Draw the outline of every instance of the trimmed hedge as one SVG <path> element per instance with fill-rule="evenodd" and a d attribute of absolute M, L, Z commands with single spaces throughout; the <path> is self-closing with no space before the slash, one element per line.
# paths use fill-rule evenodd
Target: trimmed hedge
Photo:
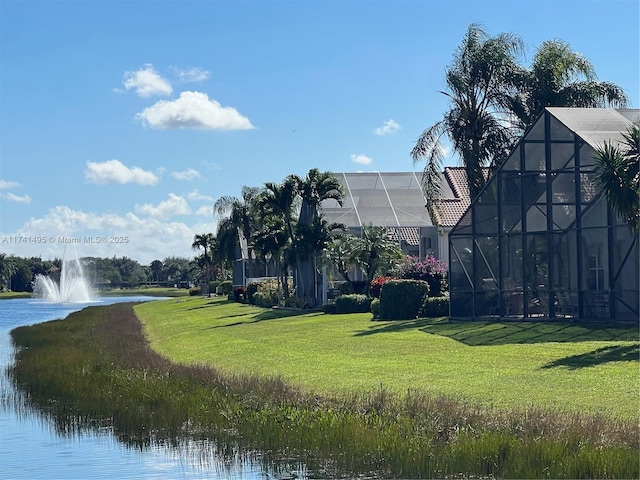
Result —
<path fill-rule="evenodd" d="M 425 297 L 429 294 L 429 284 L 422 280 L 410 280 L 402 279 L 400 280 L 391 280 L 384 283 L 380 295 L 380 318 L 388 320 L 413 319 L 421 315 Z"/>
<path fill-rule="evenodd" d="M 229 295 L 233 293 L 233 287 L 232 282 L 231 280 L 227 280 L 222 282 L 218 285 L 216 289 L 217 294 L 219 290 L 219 294 L 224 295 Z"/>
<path fill-rule="evenodd" d="M 380 316 L 380 299 L 378 298 L 373 298 L 370 307 L 374 319 L 378 319 Z"/>
<path fill-rule="evenodd" d="M 440 317 L 449 315 L 449 297 L 441 296 L 439 297 L 426 297 L 422 306 L 421 317 Z"/>
<path fill-rule="evenodd" d="M 372 298 L 362 294 L 351 294 L 347 295 L 342 295 L 336 298 L 335 307 L 335 313 L 341 314 L 344 313 L 363 313 L 370 312 L 370 306 Z"/>

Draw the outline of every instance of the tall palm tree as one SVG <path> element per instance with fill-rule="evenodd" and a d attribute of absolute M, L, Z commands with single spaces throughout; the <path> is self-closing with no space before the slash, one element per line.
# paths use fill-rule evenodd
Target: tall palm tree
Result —
<path fill-rule="evenodd" d="M 421 183 L 430 209 L 441 193 L 439 172 L 442 168 L 443 154 L 442 137 L 448 137 L 455 151 L 461 158 L 468 180 L 471 196 L 475 198 L 485 183 L 483 167 L 497 167 L 506 156 L 516 133 L 508 126 L 505 109 L 510 103 L 515 88 L 514 80 L 521 77 L 516 57 L 522 50 L 522 40 L 516 34 L 501 34 L 490 38 L 478 24 L 471 24 L 463 40 L 454 54 L 452 65 L 446 71 L 447 91 L 442 93 L 448 97 L 451 106 L 442 119 L 422 132 L 411 152 L 414 163 L 426 161 Z"/>
<path fill-rule="evenodd" d="M 298 277 L 296 270 L 299 263 L 299 254 L 296 250 L 296 239 L 297 215 L 299 200 L 298 196 L 300 180 L 296 175 L 290 175 L 281 183 L 269 182 L 265 184 L 264 189 L 256 203 L 257 208 L 262 212 L 264 230 L 259 234 L 263 236 L 268 235 L 270 229 L 273 236 L 274 245 L 270 247 L 277 256 L 282 268 L 288 270 L 288 265 L 293 264 L 294 270 L 294 278 Z M 287 284 L 286 278 L 284 278 L 285 297 L 288 297 Z M 264 240 L 261 245 L 264 249 Z M 287 276 L 285 271 L 282 276 Z"/>
<path fill-rule="evenodd" d="M 297 283 L 298 287 L 298 295 L 303 299 L 305 304 L 315 306 L 318 302 L 314 286 L 316 276 L 317 258 L 330 241 L 332 232 L 345 229 L 345 225 L 334 223 L 329 223 L 323 220 L 319 211 L 322 201 L 330 199 L 336 200 L 342 206 L 344 195 L 344 188 L 338 178 L 329 171 L 321 172 L 316 168 L 312 168 L 304 179 L 299 179 L 298 191 L 301 198 L 301 206 L 296 235 L 296 247 L 300 254 L 300 262 L 298 266 L 299 278 Z"/>
<path fill-rule="evenodd" d="M 241 198 L 230 196 L 224 196 L 219 198 L 215 203 L 213 207 L 214 215 L 221 217 L 227 216 L 231 219 L 231 223 L 241 232 L 245 239 L 249 239 L 256 225 L 255 204 L 263 189 L 256 187 L 243 186 L 241 192 Z"/>
<path fill-rule="evenodd" d="M 203 267 L 205 271 L 205 277 L 207 284 L 208 297 L 212 295 L 209 289 L 209 285 L 211 278 L 211 259 L 212 261 L 211 251 L 216 237 L 211 233 L 206 233 L 204 234 L 197 234 L 194 236 L 194 240 L 192 244 L 192 249 L 199 250 L 201 247 L 204 251 L 203 259 Z"/>
<path fill-rule="evenodd" d="M 536 51 L 530 69 L 523 69 L 519 81 L 520 85 L 510 107 L 517 119 L 518 125 L 522 130 L 533 124 L 545 107 L 552 106 L 577 107 L 625 107 L 629 101 L 622 88 L 610 82 L 598 81 L 594 67 L 588 59 L 571 49 L 567 43 L 561 40 L 549 40 L 543 42 Z"/>
<path fill-rule="evenodd" d="M 618 145 L 608 142 L 596 149 L 597 154 L 596 161 L 597 167 L 596 184 L 600 186 L 612 210 L 621 218 L 625 220 L 632 232 L 638 233 L 640 225 L 640 122 L 628 127 L 627 132 L 623 134 L 623 145 Z"/>
<path fill-rule="evenodd" d="M 216 239 L 214 257 L 220 261 L 220 267 L 223 272 L 225 269 L 225 265 L 232 267 L 237 258 L 236 252 L 238 245 L 238 229 L 230 218 L 223 218 L 218 224 L 216 232 Z"/>

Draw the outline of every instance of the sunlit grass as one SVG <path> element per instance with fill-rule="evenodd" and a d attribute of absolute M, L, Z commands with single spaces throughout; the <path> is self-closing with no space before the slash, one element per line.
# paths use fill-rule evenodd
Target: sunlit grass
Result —
<path fill-rule="evenodd" d="M 284 459 L 298 459 L 315 477 L 374 476 L 385 478 L 482 477 L 515 478 L 635 478 L 640 474 L 638 462 L 638 421 L 536 408 L 488 408 L 451 398 L 412 390 L 396 392 L 380 386 L 363 392 L 345 390 L 335 395 L 321 395 L 298 389 L 272 376 L 221 375 L 218 371 L 200 366 L 178 365 L 150 350 L 129 304 L 89 308 L 61 320 L 13 330 L 11 335 L 18 349 L 17 364 L 8 372 L 33 405 L 52 417 L 58 429 L 65 434 L 98 426 L 109 426 L 122 441 L 140 448 L 155 442 L 180 448 L 185 439 L 209 439 L 216 454 L 264 452 L 261 458 L 277 466 Z M 226 321 L 244 327 L 298 320 L 297 328 L 318 318 L 314 314 L 278 319 L 283 312 L 261 310 L 232 304 L 216 303 L 228 316 Z M 212 312 L 206 302 L 174 300 L 155 303 L 162 308 L 175 305 Z M 209 320 L 201 319 L 200 330 L 210 328 Z M 410 327 L 394 324 L 405 335 Z"/>
<path fill-rule="evenodd" d="M 188 299 L 178 302 L 171 300 L 138 305 L 136 312 L 154 349 L 178 362 L 214 366 L 224 372 L 242 374 L 277 375 L 294 384 L 310 390 L 332 393 L 341 392 L 368 391 L 381 385 L 393 392 L 402 393 L 410 389 L 455 397 L 489 406 L 506 407 L 543 407 L 582 413 L 600 413 L 622 418 L 639 418 L 640 385 L 638 329 L 574 325 L 566 323 L 452 323 L 442 319 L 423 319 L 387 322 L 371 321 L 371 314 L 329 315 L 310 313 L 292 316 L 288 311 L 267 310 L 217 299 Z"/>
<path fill-rule="evenodd" d="M 0 300 L 5 299 L 27 298 L 31 297 L 33 293 L 27 292 L 0 292 Z"/>

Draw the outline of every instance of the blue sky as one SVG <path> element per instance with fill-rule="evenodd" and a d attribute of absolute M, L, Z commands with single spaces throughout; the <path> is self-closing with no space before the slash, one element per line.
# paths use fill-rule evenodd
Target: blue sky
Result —
<path fill-rule="evenodd" d="M 62 257 L 70 240 L 78 254 L 107 257 L 126 255 L 144 264 L 173 255 L 192 257 L 193 234 L 216 231 L 211 206 L 222 195 L 239 196 L 241 187 L 281 181 L 290 173 L 304 175 L 312 168 L 334 171 L 416 171 L 409 154 L 420 132 L 440 119 L 447 106 L 443 74 L 470 23 L 480 23 L 490 35 L 514 31 L 525 41 L 525 66 L 543 40 L 560 38 L 593 62 L 599 79 L 615 82 L 626 90 L 633 108 L 640 108 L 640 8 L 637 0 L 333 1 L 56 1 L 0 0 L 0 251 L 21 256 Z"/>

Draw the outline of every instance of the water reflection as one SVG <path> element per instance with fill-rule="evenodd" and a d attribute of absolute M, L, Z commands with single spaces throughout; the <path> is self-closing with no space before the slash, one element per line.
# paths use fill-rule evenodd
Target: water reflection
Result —
<path fill-rule="evenodd" d="M 243 452 L 228 445 L 222 448 L 212 441 L 192 438 L 170 441 L 157 439 L 141 442 L 128 440 L 121 435 L 115 435 L 110 422 L 70 415 L 65 418 L 54 418 L 51 412 L 41 408 L 33 409 L 31 400 L 21 391 L 15 389 L 7 375 L 7 367 L 13 363 L 14 351 L 9 338 L 9 331 L 17 326 L 28 325 L 63 317 L 84 307 L 84 304 L 52 304 L 28 299 L 0 300 L 0 469 L 3 478 L 22 479 L 46 478 L 50 480 L 98 478 L 172 479 L 181 478 L 189 479 L 220 478 L 230 479 L 277 478 L 307 478 L 305 468 L 297 462 L 284 462 L 275 469 L 265 467 L 264 456 L 257 453 Z M 146 297 L 112 297 L 99 300 L 105 304 L 153 299 Z"/>

